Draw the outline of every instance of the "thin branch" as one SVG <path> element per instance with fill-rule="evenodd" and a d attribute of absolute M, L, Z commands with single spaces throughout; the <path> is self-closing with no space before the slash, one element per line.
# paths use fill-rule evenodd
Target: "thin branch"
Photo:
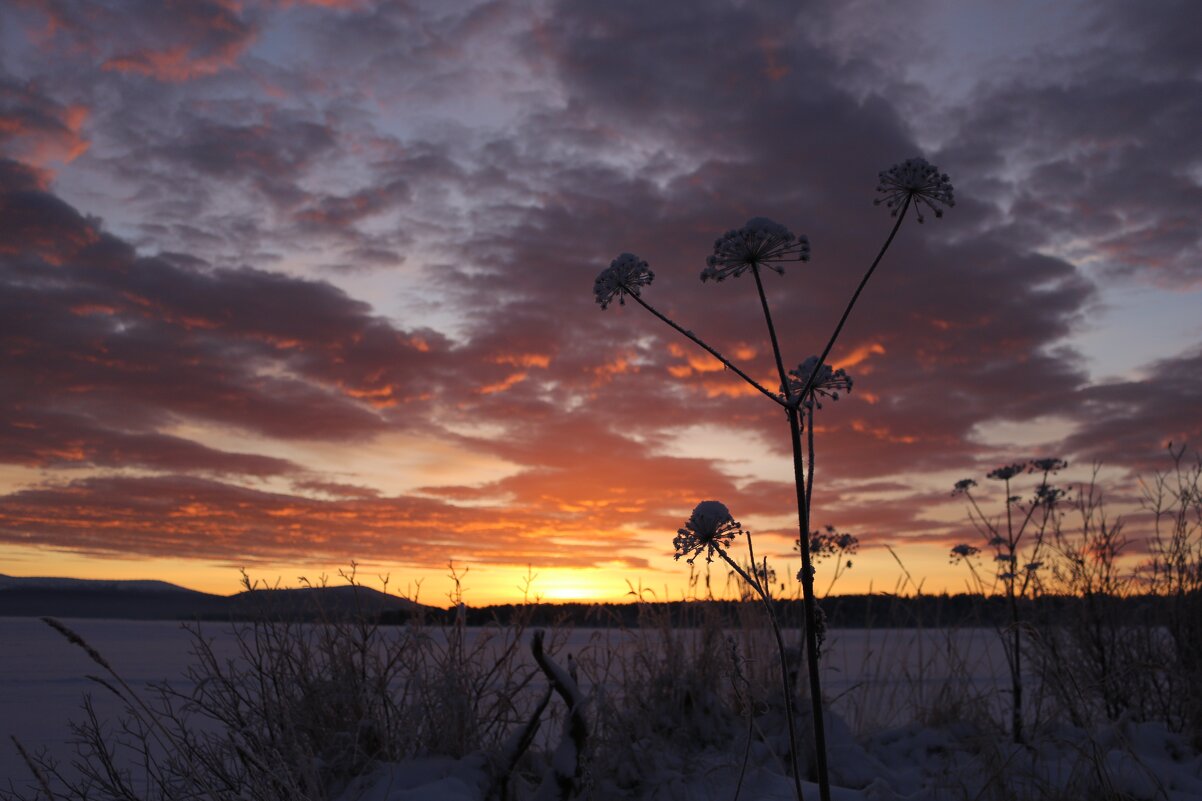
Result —
<path fill-rule="evenodd" d="M 716 350 L 703 341 L 690 331 L 685 329 L 660 312 L 637 295 L 632 293 L 628 295 L 659 319 L 702 348 L 728 368 L 733 371 L 749 384 L 770 399 L 782 406 L 787 406 L 786 402 L 776 394 L 766 389 Z"/>

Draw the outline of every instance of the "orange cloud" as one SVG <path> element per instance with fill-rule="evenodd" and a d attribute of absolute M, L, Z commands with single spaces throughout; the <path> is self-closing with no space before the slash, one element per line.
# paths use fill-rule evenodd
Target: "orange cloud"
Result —
<path fill-rule="evenodd" d="M 551 362 L 551 357 L 545 354 L 531 353 L 520 353 L 516 354 L 505 354 L 496 356 L 489 359 L 494 363 L 528 368 L 532 367 L 547 368 Z"/>
<path fill-rule="evenodd" d="M 215 74 L 235 66 L 243 54 L 256 39 L 257 33 L 241 19 L 241 4 L 230 0 L 172 2 L 168 0 L 162 20 L 164 28 L 146 31 L 143 38 L 156 43 L 115 55 L 102 62 L 101 69 L 143 75 L 163 82 L 182 82 Z M 164 38 L 177 40 L 169 44 L 159 44 Z"/>
<path fill-rule="evenodd" d="M 396 406 L 399 401 L 394 395 L 394 388 L 390 385 L 367 389 L 361 389 L 344 386 L 343 390 L 348 396 L 367 402 L 376 408 L 391 408 Z"/>
<path fill-rule="evenodd" d="M 680 378 L 686 377 L 694 372 L 700 373 L 717 372 L 725 369 L 725 365 L 707 353 L 693 350 L 687 350 L 678 343 L 669 343 L 668 350 L 671 355 L 684 360 L 685 365 L 674 365 L 667 368 L 673 376 Z"/>
<path fill-rule="evenodd" d="M 166 82 L 183 82 L 194 78 L 212 75 L 234 65 L 245 48 L 244 44 L 236 43 L 215 54 L 194 58 L 188 45 L 180 45 L 163 50 L 145 50 L 111 58 L 101 65 L 103 70 L 145 75 Z"/>
<path fill-rule="evenodd" d="M 907 435 L 893 435 L 887 426 L 873 426 L 862 420 L 853 420 L 850 427 L 856 432 L 866 434 L 876 439 L 890 443 L 901 444 L 915 444 L 918 440 L 916 437 Z"/>
<path fill-rule="evenodd" d="M 595 377 L 592 385 L 596 387 L 608 382 L 613 376 L 630 372 L 638 372 L 638 366 L 632 366 L 629 355 L 620 355 L 610 361 L 590 369 Z"/>
<path fill-rule="evenodd" d="M 525 380 L 527 376 L 527 372 L 518 372 L 509 375 L 502 381 L 480 387 L 476 390 L 480 394 L 493 394 L 502 392 Z"/>
<path fill-rule="evenodd" d="M 884 346 L 879 343 L 870 343 L 856 348 L 850 353 L 835 364 L 835 367 L 845 369 L 853 367 L 864 362 L 870 357 L 874 355 L 884 355 L 886 352 Z"/>
<path fill-rule="evenodd" d="M 0 89 L 0 141 L 17 157 L 41 168 L 51 162 L 70 163 L 89 150 L 91 142 L 83 135 L 83 128 L 91 113 L 86 106 L 77 104 L 62 106 L 27 89 Z"/>

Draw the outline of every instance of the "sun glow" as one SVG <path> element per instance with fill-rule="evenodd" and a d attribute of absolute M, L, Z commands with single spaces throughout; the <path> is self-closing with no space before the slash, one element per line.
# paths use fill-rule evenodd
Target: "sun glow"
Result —
<path fill-rule="evenodd" d="M 549 602 L 570 602 L 613 601 L 625 591 L 618 578 L 595 570 L 557 568 L 538 572 L 532 583 L 532 595 Z"/>

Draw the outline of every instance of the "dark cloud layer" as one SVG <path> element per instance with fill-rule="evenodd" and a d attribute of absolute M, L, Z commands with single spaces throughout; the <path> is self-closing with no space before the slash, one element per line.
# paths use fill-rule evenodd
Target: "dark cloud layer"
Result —
<path fill-rule="evenodd" d="M 648 3 L 462 3 L 435 15 L 404 4 L 180 3 L 126 5 L 46 0 L 20 3 L 13 24 L 44 26 L 17 78 L 0 73 L 0 267 L 0 462 L 29 469 L 37 480 L 0 498 L 0 538 L 91 553 L 175 554 L 220 561 L 371 557 L 432 565 L 455 553 L 494 563 L 641 564 L 642 531 L 672 532 L 695 499 L 720 496 L 747 515 L 780 515 L 792 503 L 788 475 L 744 481 L 739 461 L 671 455 L 691 426 L 718 426 L 787 456 L 780 411 L 635 305 L 598 310 L 589 290 L 594 275 L 622 250 L 641 254 L 657 272 L 644 297 L 773 386 L 775 370 L 751 278 L 704 285 L 697 279 L 715 235 L 764 213 L 811 237 L 814 261 L 765 278 L 789 368 L 820 349 L 894 220 L 871 204 L 878 170 L 920 151 L 922 95 L 900 77 L 897 47 L 847 57 L 858 41 L 816 40 L 796 4 Z M 1201 126 L 1196 55 L 1179 33 L 1194 7 L 1136 19 L 1100 4 L 1084 44 L 1040 74 L 1022 70 L 981 83 L 971 101 L 943 113 L 934 162 L 952 174 L 959 200 L 943 220 L 905 224 L 831 356 L 856 377 L 854 392 L 817 413 L 821 477 L 842 491 L 822 496 L 823 522 L 937 542 L 954 535 L 922 478 L 1032 455 L 980 440 L 989 425 L 1067 420 L 1042 446 L 1069 458 L 1147 470 L 1167 442 L 1202 442 L 1198 343 L 1185 343 L 1128 381 L 1092 385 L 1086 358 L 1070 344 L 1106 281 L 1118 276 L 1182 290 L 1198 283 L 1202 193 L 1194 132 Z M 354 450 L 403 431 L 512 465 L 503 479 L 426 487 L 395 498 L 277 452 L 318 442 Z M 389 289 L 430 316 L 415 323 L 384 314 L 394 298 L 355 295 L 330 282 L 399 270 Z M 140 241 L 91 215 L 113 216 L 88 196 L 127 196 Z M 847 70 L 874 77 L 876 89 L 850 88 Z M 859 497 L 891 486 L 889 502 L 861 503 Z M 307 259 L 331 280 L 300 277 Z M 1108 53 L 1116 42 L 1127 55 L 1122 69 Z"/>
<path fill-rule="evenodd" d="M 55 197 L 30 186 L 32 174 L 11 165 L 5 170 L 14 186 L 0 196 L 3 323 L 7 396 L 14 409 L 69 411 L 110 425 L 155 427 L 180 418 L 200 419 L 280 438 L 355 439 L 401 424 L 387 418 L 387 409 L 425 396 L 445 340 L 433 331 L 401 331 L 373 315 L 369 307 L 328 284 L 247 268 L 235 270 L 209 269 L 172 258 L 145 258 Z"/>

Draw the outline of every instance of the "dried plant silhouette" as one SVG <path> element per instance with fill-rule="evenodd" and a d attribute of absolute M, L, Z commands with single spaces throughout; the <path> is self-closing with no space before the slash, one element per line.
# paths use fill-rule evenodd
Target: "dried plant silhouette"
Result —
<path fill-rule="evenodd" d="M 1004 515 L 995 519 L 987 516 L 978 503 L 971 490 L 978 485 L 971 478 L 957 481 L 952 495 L 965 497 L 969 504 L 970 519 L 993 554 L 997 572 L 991 585 L 971 561 L 981 550 L 967 543 L 958 544 L 951 549 L 951 562 L 964 562 L 969 567 L 977 593 L 987 596 L 1000 585 L 1007 602 L 1009 622 L 1002 635 L 1011 681 L 1011 731 L 1014 742 L 1020 745 L 1024 740 L 1023 697 L 1023 643 L 1026 627 L 1022 605 L 1029 594 L 1033 598 L 1038 590 L 1049 536 L 1059 528 L 1059 506 L 1066 494 L 1064 490 L 1049 484 L 1049 477 L 1067 467 L 1067 462 L 1057 458 L 1042 458 L 1000 466 L 987 474 L 987 478 L 1002 482 L 1004 486 Z M 1013 493 L 1012 480 L 1025 473 L 1039 474 L 1040 479 L 1031 497 L 1026 499 Z"/>
<path fill-rule="evenodd" d="M 655 278 L 647 262 L 630 253 L 622 253 L 595 279 L 594 297 L 604 311 L 615 299 L 623 306 L 628 297 L 701 348 L 786 412 L 791 440 L 795 484 L 801 566 L 798 576 L 803 590 L 804 631 L 815 745 L 815 762 L 822 801 L 831 799 L 819 670 L 819 616 L 814 593 L 814 571 L 809 537 L 814 453 L 812 413 L 820 395 L 839 392 L 838 372 L 825 363 L 863 290 L 881 262 L 911 208 L 922 224 L 924 207 L 941 218 L 944 207 L 954 206 L 953 188 L 948 176 L 921 158 L 912 158 L 879 173 L 877 204 L 887 207 L 896 221 L 872 263 L 866 271 L 820 354 L 801 363 L 797 370 L 788 372 L 762 278 L 764 269 L 783 274 L 788 263 L 810 261 L 811 249 L 808 237 L 795 235 L 787 227 L 764 217 L 751 218 L 742 228 L 730 230 L 717 239 L 700 280 L 718 283 L 748 274 L 752 275 L 767 328 L 779 381 L 779 392 L 771 391 L 701 338 L 662 313 L 643 298 L 643 291 Z M 763 597 L 774 627 L 778 627 L 763 587 L 726 555 L 739 528 L 721 503 L 705 500 L 694 512 L 701 510 L 706 523 L 700 530 L 682 529 L 678 535 L 676 557 L 719 554 Z M 781 665 L 797 796 L 801 798 L 788 672 L 782 652 Z M 802 435 L 808 429 L 808 470 Z"/>

